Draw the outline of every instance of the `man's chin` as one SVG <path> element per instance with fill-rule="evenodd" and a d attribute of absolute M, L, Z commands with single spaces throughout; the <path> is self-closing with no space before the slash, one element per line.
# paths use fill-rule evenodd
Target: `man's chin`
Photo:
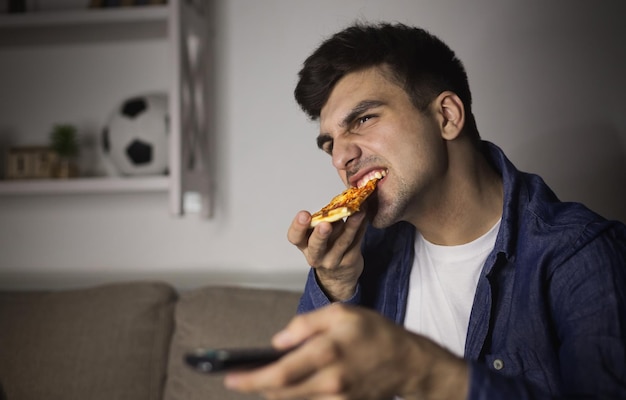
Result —
<path fill-rule="evenodd" d="M 382 229 L 389 228 L 394 223 L 390 223 L 387 221 L 381 221 L 377 219 L 374 219 L 370 221 L 370 225 L 377 229 Z"/>
<path fill-rule="evenodd" d="M 395 219 L 391 218 L 380 213 L 376 213 L 374 214 L 369 216 L 369 222 L 372 227 L 379 229 L 383 229 L 388 227 L 392 225 L 396 222 L 397 222 Z"/>
<path fill-rule="evenodd" d="M 381 206 L 381 202 L 378 197 L 372 196 L 364 205 L 364 210 L 366 213 L 369 224 L 375 228 L 379 229 L 383 229 L 395 224 L 399 220 L 396 215 L 392 212 L 394 208 Z"/>

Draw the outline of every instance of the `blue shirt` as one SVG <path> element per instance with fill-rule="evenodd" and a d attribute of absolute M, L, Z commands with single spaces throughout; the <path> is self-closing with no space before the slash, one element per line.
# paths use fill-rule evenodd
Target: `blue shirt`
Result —
<path fill-rule="evenodd" d="M 470 367 L 470 399 L 531 399 L 572 398 L 626 399 L 626 226 L 616 221 L 608 221 L 579 204 L 561 202 L 539 176 L 518 171 L 499 148 L 485 141 L 485 152 L 492 165 L 502 176 L 504 188 L 504 204 L 501 224 L 493 251 L 489 255 L 480 276 L 470 318 L 464 356 Z M 365 265 L 354 296 L 346 302 L 372 308 L 399 324 L 403 324 L 407 302 L 409 278 L 414 254 L 415 227 L 407 223 L 401 222 L 383 230 L 368 227 L 362 246 Z M 302 313 L 327 305 L 329 301 L 311 269 L 298 310 Z"/>

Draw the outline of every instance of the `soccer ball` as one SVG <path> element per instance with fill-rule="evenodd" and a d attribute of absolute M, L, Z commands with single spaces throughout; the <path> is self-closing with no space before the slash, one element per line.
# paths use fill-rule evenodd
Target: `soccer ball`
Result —
<path fill-rule="evenodd" d="M 148 94 L 127 99 L 111 114 L 103 131 L 101 140 L 103 153 L 110 161 L 120 175 L 155 175 L 167 173 L 168 168 L 169 128 L 168 105 L 167 94 Z"/>

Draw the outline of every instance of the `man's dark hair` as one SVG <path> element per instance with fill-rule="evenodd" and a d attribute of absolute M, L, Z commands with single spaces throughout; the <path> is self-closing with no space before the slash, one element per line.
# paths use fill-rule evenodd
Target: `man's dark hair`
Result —
<path fill-rule="evenodd" d="M 404 25 L 383 23 L 374 25 L 368 25 L 357 23 L 337 33 L 322 43 L 305 61 L 303 67 L 299 73 L 299 81 L 294 92 L 296 100 L 306 114 L 313 120 L 317 120 L 323 107 L 336 83 L 347 74 L 371 67 L 379 66 L 391 73 L 390 78 L 406 91 L 415 107 L 422 112 L 426 111 L 431 101 L 444 91 L 451 91 L 457 94 L 465 106 L 466 122 L 464 130 L 476 140 L 479 136 L 471 109 L 471 94 L 466 72 L 462 63 L 448 46 L 439 39 L 423 29 Z"/>

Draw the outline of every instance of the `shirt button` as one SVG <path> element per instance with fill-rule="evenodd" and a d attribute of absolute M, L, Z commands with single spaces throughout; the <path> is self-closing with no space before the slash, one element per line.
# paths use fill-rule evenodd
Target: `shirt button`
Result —
<path fill-rule="evenodd" d="M 500 359 L 496 359 L 493 361 L 493 365 L 494 369 L 498 370 L 502 370 L 504 367 L 504 362 Z"/>

